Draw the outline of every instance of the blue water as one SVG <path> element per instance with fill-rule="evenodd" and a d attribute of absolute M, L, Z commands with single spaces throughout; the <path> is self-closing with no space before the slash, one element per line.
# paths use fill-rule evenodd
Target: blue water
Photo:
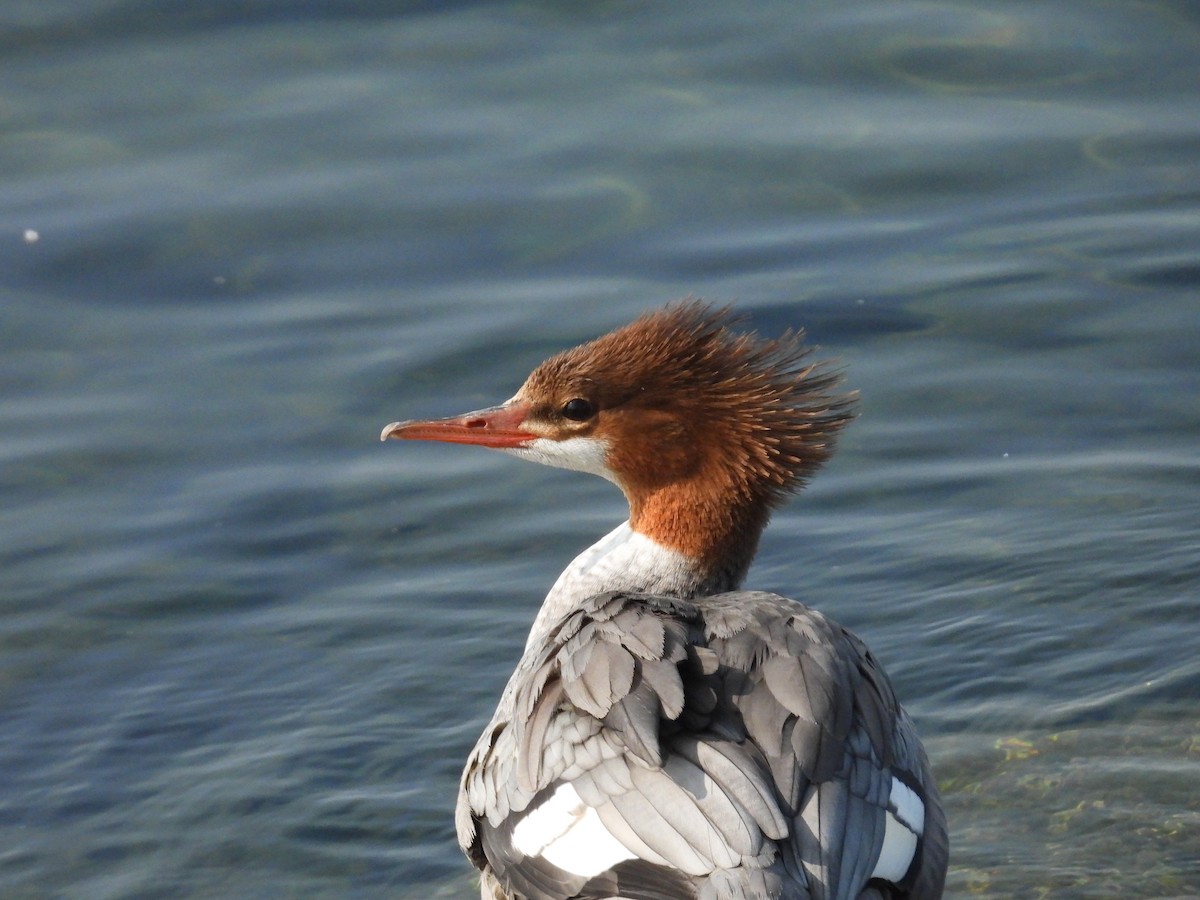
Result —
<path fill-rule="evenodd" d="M 953 897 L 1194 897 L 1200 890 L 1200 17 L 1191 3 L 488 3 L 6 2 L 0 16 L 0 896 L 21 898 L 466 897 L 477 891 L 452 834 L 458 768 L 494 704 L 542 595 L 569 558 L 625 515 L 610 484 L 467 449 L 378 443 L 379 427 L 396 419 L 466 410 L 507 398 L 541 358 L 687 293 L 733 305 L 767 334 L 803 324 L 862 394 L 862 413 L 811 490 L 776 516 L 749 582 L 804 599 L 860 632 L 887 666 L 926 738 L 951 816 Z"/>

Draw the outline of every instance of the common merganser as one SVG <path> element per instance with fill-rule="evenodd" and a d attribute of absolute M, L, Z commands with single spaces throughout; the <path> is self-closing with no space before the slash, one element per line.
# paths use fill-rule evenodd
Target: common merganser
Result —
<path fill-rule="evenodd" d="M 841 377 L 810 357 L 800 332 L 769 340 L 733 331 L 728 312 L 689 300 L 646 314 L 625 327 L 549 359 L 502 405 L 450 418 L 389 424 L 380 437 L 488 446 L 536 462 L 600 475 L 619 486 L 629 502 L 629 519 L 576 558 L 554 583 L 531 628 L 525 651 L 464 769 L 455 817 L 459 842 L 481 874 L 482 900 L 757 898 L 936 898 L 942 896 L 948 853 L 946 823 L 926 754 L 883 669 L 859 638 L 811 608 L 775 594 L 739 590 L 771 512 L 830 456 L 836 435 L 853 416 L 854 395 L 834 393 Z"/>

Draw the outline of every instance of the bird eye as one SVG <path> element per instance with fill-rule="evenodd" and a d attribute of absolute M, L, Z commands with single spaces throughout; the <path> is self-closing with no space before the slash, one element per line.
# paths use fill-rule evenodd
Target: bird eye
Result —
<path fill-rule="evenodd" d="M 573 398 L 565 403 L 561 411 L 562 415 L 566 418 L 571 420 L 580 422 L 585 421 L 595 415 L 596 411 L 595 405 L 592 402 L 582 398 Z"/>

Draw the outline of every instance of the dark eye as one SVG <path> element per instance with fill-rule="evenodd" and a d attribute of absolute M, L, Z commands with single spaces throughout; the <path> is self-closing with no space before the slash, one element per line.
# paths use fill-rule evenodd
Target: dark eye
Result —
<path fill-rule="evenodd" d="M 566 418 L 571 420 L 580 422 L 585 421 L 595 415 L 596 411 L 596 407 L 592 402 L 582 398 L 573 398 L 565 403 L 561 411 L 562 415 Z"/>

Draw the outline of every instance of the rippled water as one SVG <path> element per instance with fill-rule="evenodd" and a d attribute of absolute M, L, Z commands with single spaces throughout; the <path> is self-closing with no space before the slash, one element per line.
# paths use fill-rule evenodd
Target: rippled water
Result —
<path fill-rule="evenodd" d="M 798 596 L 858 630 L 889 668 L 927 740 L 951 815 L 951 896 L 1188 897 L 1200 894 L 1200 538 L 1200 16 L 1186 3 L 425 4 L 7 2 L 0 14 L 0 886 L 3 897 L 470 897 L 476 889 L 452 835 L 457 772 L 515 660 L 539 599 L 568 558 L 623 517 L 622 499 L 606 483 L 462 448 L 379 445 L 378 428 L 392 419 L 465 410 L 507 397 L 542 357 L 685 293 L 735 305 L 764 333 L 800 324 L 842 364 L 864 403 L 835 460 L 769 529 L 750 583 Z"/>

